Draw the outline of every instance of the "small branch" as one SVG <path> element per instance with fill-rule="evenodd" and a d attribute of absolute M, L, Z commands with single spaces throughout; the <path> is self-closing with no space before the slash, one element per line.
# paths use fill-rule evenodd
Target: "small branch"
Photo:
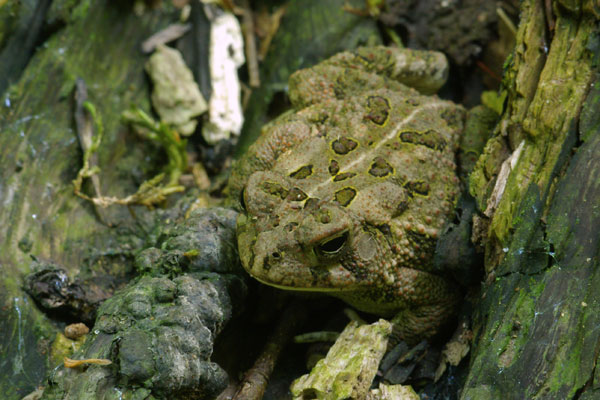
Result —
<path fill-rule="evenodd" d="M 166 28 L 154 34 L 144 41 L 141 46 L 143 52 L 147 54 L 152 52 L 159 46 L 173 41 L 181 37 L 188 32 L 191 28 L 191 24 L 186 24 L 176 23 L 170 25 Z"/>
<path fill-rule="evenodd" d="M 245 47 L 246 59 L 249 77 L 249 85 L 254 88 L 260 87 L 260 80 L 256 44 L 256 39 L 254 33 L 254 21 L 252 12 L 250 8 L 249 0 L 242 0 L 242 27 L 246 45 Z"/>
<path fill-rule="evenodd" d="M 301 325 L 306 318 L 306 310 L 298 304 L 292 304 L 286 308 L 273 333 L 269 338 L 261 354 L 256 361 L 251 369 L 247 371 L 244 378 L 238 386 L 238 390 L 232 400 L 261 400 L 265 390 L 270 376 L 284 346 L 289 342 L 298 326 Z"/>
<path fill-rule="evenodd" d="M 285 13 L 288 5 L 282 5 L 273 12 L 268 18 L 268 24 L 264 20 L 259 23 L 259 26 L 265 31 L 262 36 L 258 56 L 259 60 L 264 60 L 268 51 L 270 47 L 271 42 L 279 28 L 281 20 Z"/>

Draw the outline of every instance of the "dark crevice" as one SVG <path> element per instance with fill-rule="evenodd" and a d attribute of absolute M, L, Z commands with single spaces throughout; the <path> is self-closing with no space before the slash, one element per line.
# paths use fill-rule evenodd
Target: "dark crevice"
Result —
<path fill-rule="evenodd" d="M 544 252 L 548 255 L 546 267 L 541 271 L 545 271 L 552 267 L 555 264 L 560 266 L 555 256 L 556 252 L 554 244 L 548 239 L 547 235 L 547 231 L 545 225 L 542 224 L 542 228 L 543 240 L 544 243 L 547 243 L 547 247 Z"/>
<path fill-rule="evenodd" d="M 496 279 L 505 278 L 515 274 L 521 275 L 522 276 L 531 277 L 535 276 L 540 275 L 546 272 L 551 267 L 545 267 L 544 269 L 533 272 L 532 272 L 510 271 L 503 274 L 497 275 L 496 274 Z"/>
<path fill-rule="evenodd" d="M 518 274 L 522 276 L 524 276 L 531 277 L 540 275 L 551 269 L 554 265 L 559 266 L 559 264 L 555 262 L 554 263 L 552 262 L 553 258 L 551 255 L 548 259 L 549 259 L 547 266 L 540 270 L 533 272 L 510 271 L 509 271 L 503 274 L 497 275 L 496 278 L 502 278 L 507 277 L 514 274 Z"/>
<path fill-rule="evenodd" d="M 527 264 L 531 264 L 531 261 L 526 258 L 535 255 L 543 255 L 547 256 L 545 265 L 541 268 L 530 272 L 516 271 L 508 271 L 505 273 L 496 275 L 496 278 L 504 278 L 516 273 L 522 276 L 533 277 L 544 273 L 549 270 L 555 265 L 560 266 L 556 256 L 555 244 L 548 238 L 548 234 L 546 229 L 546 225 L 541 217 L 536 224 L 540 227 L 538 229 L 534 229 L 524 248 L 530 250 L 524 250 L 518 255 L 520 256 L 518 261 L 519 265 Z M 542 199 L 541 204 L 547 204 L 546 199 Z M 541 230 L 541 239 L 539 236 Z M 508 251 L 514 251 L 512 248 Z M 534 238 L 538 236 L 537 240 Z"/>
<path fill-rule="evenodd" d="M 509 271 L 503 274 L 496 275 L 496 278 L 504 278 L 514 274 L 518 274 L 522 276 L 530 277 L 537 276 L 543 274 L 550 269 L 556 265 L 556 266 L 560 267 L 560 265 L 556 259 L 554 250 L 554 246 L 552 243 L 548 243 L 548 249 L 539 249 L 539 251 L 533 250 L 528 253 L 536 253 L 545 254 L 548 256 L 546 265 L 544 268 L 531 272 L 513 271 Z"/>

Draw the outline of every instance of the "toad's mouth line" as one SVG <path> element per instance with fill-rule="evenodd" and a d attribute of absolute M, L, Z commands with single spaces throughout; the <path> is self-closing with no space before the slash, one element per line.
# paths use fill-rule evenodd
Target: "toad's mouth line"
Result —
<path fill-rule="evenodd" d="M 308 292 L 331 293 L 338 293 L 342 291 L 354 291 L 358 288 L 352 286 L 338 287 L 315 287 L 317 286 L 309 287 L 304 287 L 290 286 L 269 282 L 255 276 L 252 276 L 253 278 L 266 285 L 280 289 L 288 291 Z"/>
<path fill-rule="evenodd" d="M 326 280 L 322 280 L 319 282 L 325 286 L 320 286 L 316 283 L 319 281 L 310 280 L 311 286 L 282 284 L 251 273 L 250 274 L 253 278 L 266 285 L 281 289 L 290 291 L 309 292 L 335 293 L 343 291 L 354 291 L 358 289 L 357 285 L 351 280 L 345 280 L 338 286 Z M 330 266 L 330 269 L 336 269 L 341 266 Z"/>

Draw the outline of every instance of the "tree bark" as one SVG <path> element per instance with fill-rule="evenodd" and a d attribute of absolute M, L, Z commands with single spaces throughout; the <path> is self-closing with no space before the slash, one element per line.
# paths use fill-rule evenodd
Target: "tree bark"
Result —
<path fill-rule="evenodd" d="M 140 42 L 170 22 L 167 13 L 148 10 L 140 17 L 133 12 L 131 2 L 94 1 L 62 2 L 16 2 L 9 1 L 0 8 L 0 12 L 7 12 L 22 4 L 21 27 L 14 31 L 1 27 L 9 37 L 0 46 L 0 71 L 14 71 L 0 78 L 0 89 L 8 78 L 16 83 L 1 93 L 0 120 L 0 267 L 2 273 L 0 288 L 0 394 L 3 399 L 20 399 L 42 383 L 48 369 L 55 368 L 48 360 L 49 346 L 59 331 L 22 290 L 23 276 L 30 272 L 31 258 L 50 259 L 65 268 L 71 277 L 83 271 L 92 276 L 98 272 L 90 259 L 90 250 L 96 245 L 105 249 L 114 244 L 106 233 L 109 228 L 100 223 L 91 204 L 74 196 L 72 182 L 81 166 L 82 156 L 73 118 L 73 90 L 76 78 L 81 77 L 87 82 L 90 98 L 102 116 L 106 133 L 99 154 L 103 191 L 115 195 L 134 192 L 138 184 L 131 177 L 141 178 L 153 175 L 147 173 L 153 162 L 160 152 L 155 148 L 139 142 L 120 122 L 119 114 L 133 103 L 149 110 L 147 82 L 142 71 L 146 57 L 140 51 Z M 128 209 L 114 206 L 107 211 L 111 221 L 123 222 L 131 219 Z M 28 38 L 21 52 L 14 52 L 15 42 L 27 27 L 27 17 L 31 22 Z M 40 28 L 41 21 L 48 25 L 64 27 L 47 36 L 50 30 Z M 30 43 L 44 43 L 29 59 Z M 117 254 L 103 268 L 115 268 L 119 263 Z M 26 5 L 36 9 L 33 17 L 27 13 Z M 20 54 L 15 59 L 9 54 Z"/>
<path fill-rule="evenodd" d="M 490 216 L 485 245 L 485 266 L 487 275 L 474 323 L 476 338 L 468 377 L 462 393 L 462 399 L 569 399 L 598 398 L 600 391 L 597 365 L 600 340 L 600 227 L 600 145 L 599 30 L 600 3 L 593 1 L 552 1 L 551 8 L 544 8 L 549 2 L 528 0 L 521 3 L 521 19 L 515 49 L 507 64 L 504 83 L 509 94 L 508 102 L 493 139 L 489 141 L 471 179 L 471 189 L 482 211 Z M 520 147 L 520 156 L 512 158 L 513 166 L 499 202 L 493 202 L 494 190 L 502 179 L 499 160 L 502 154 L 514 153 Z"/>

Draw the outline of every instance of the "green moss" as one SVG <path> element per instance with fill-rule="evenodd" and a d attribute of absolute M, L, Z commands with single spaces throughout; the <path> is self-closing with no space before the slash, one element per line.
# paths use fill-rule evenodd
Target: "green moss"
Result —
<path fill-rule="evenodd" d="M 93 2 L 92 0 L 68 0 L 62 2 L 66 4 L 65 5 L 70 7 L 74 4 L 78 3 L 76 7 L 73 10 L 71 14 L 71 20 L 72 22 L 86 17 Z"/>
<path fill-rule="evenodd" d="M 7 398 L 21 398 L 27 394 L 43 380 L 47 363 L 46 356 L 49 352 L 50 342 L 56 331 L 42 313 L 32 306 L 30 298 L 25 297 L 15 297 L 0 310 L 0 320 L 2 320 L 3 334 L 0 338 L 0 349 L 3 359 L 10 362 L 5 362 L 0 365 L 0 376 L 11 377 L 11 379 L 0 379 L 0 393 L 12 396 Z"/>
<path fill-rule="evenodd" d="M 503 369 L 509 367 L 515 362 L 519 360 L 519 355 L 522 347 L 528 343 L 530 329 L 535 319 L 536 309 L 536 302 L 544 288 L 545 284 L 542 282 L 537 282 L 533 279 L 530 279 L 531 286 L 517 288 L 518 292 L 517 297 L 510 300 L 512 304 L 505 314 L 510 317 L 511 323 L 505 323 L 500 326 L 499 335 L 495 333 L 494 335 L 498 348 L 496 353 L 498 357 L 498 367 Z M 509 356 L 505 355 L 510 352 Z"/>
<path fill-rule="evenodd" d="M 598 204 L 598 186 L 589 176 L 597 176 L 596 157 L 600 144 L 595 140 L 598 123 L 595 89 L 589 89 L 594 76 L 594 40 L 597 30 L 597 11 L 567 2 L 553 4 L 556 25 L 551 39 L 546 34 L 546 14 L 543 3 L 528 0 L 521 2 L 521 23 L 513 56 L 505 63 L 506 71 L 503 82 L 509 94 L 507 105 L 494 137 L 488 144 L 471 177 L 471 189 L 481 209 L 485 209 L 501 162 L 523 142 L 523 150 L 506 183 L 506 187 L 490 224 L 486 254 L 486 270 L 501 276 L 487 288 L 479 310 L 482 337 L 478 338 L 463 398 L 574 398 L 589 381 L 595 368 L 600 321 L 596 289 L 600 284 L 596 259 L 598 214 L 590 204 Z M 584 143 L 577 142 L 578 132 Z"/>
<path fill-rule="evenodd" d="M 89 97 L 97 100 L 99 111 L 105 118 L 106 142 L 99 155 L 106 165 L 114 165 L 129 152 L 134 138 L 125 136 L 125 128 L 120 124 L 119 113 L 131 103 L 142 104 L 147 96 L 143 71 L 144 56 L 137 51 L 140 42 L 169 21 L 158 13 L 141 17 L 133 15 L 126 3 L 117 5 L 104 1 L 54 1 L 55 21 L 64 18 L 58 11 L 73 8 L 74 19 L 39 46 L 18 81 L 7 90 L 10 107 L 3 106 L 0 110 L 0 179 L 3 183 L 3 206 L 0 211 L 3 239 L 0 243 L 3 275 L 0 294 L 0 351 L 8 362 L 0 365 L 0 393 L 7 394 L 7 400 L 20 399 L 43 381 L 49 344 L 57 331 L 21 290 L 21 277 L 29 272 L 31 256 L 52 260 L 73 271 L 79 269 L 91 241 L 97 246 L 107 243 L 108 236 L 101 238 L 99 234 L 109 229 L 98 220 L 93 208 L 73 196 L 71 182 L 81 164 L 81 151 L 73 124 L 71 92 L 74 76 L 81 76 L 88 84 Z M 107 168 L 103 175 L 103 183 L 109 195 L 130 193 L 138 185 L 134 177 L 120 175 L 116 169 Z M 145 171 L 153 166 L 156 148 L 145 154 L 137 154 L 136 170 Z M 107 210 L 114 221 L 124 222 L 131 218 L 128 210 Z"/>
<path fill-rule="evenodd" d="M 463 394 L 462 398 L 468 399 L 487 400 L 494 400 L 498 399 L 498 392 L 493 390 L 493 387 L 490 385 L 483 385 L 473 388 L 466 388 Z"/>
<path fill-rule="evenodd" d="M 504 160 L 508 157 L 509 154 L 504 137 L 496 136 L 487 141 L 482 154 L 477 161 L 473 171 L 469 176 L 469 188 L 470 194 L 476 199 L 479 210 L 486 210 L 488 199 L 491 194 L 496 181 L 496 177 Z"/>
<path fill-rule="evenodd" d="M 582 333 L 579 324 L 573 324 L 573 320 L 579 319 L 579 310 L 573 310 L 568 307 L 564 307 L 557 312 L 555 318 L 555 326 L 552 331 L 561 332 L 571 332 L 568 336 L 562 337 L 558 344 L 558 348 L 553 357 L 552 364 L 556 366 L 549 374 L 544 386 L 549 392 L 558 395 L 561 393 L 568 393 L 567 398 L 572 398 L 580 387 L 584 385 L 587 379 L 582 373 L 582 363 L 584 348 L 584 340 L 573 340 L 573 335 L 579 337 Z M 577 284 L 571 286 L 579 286 L 579 282 Z"/>
<path fill-rule="evenodd" d="M 62 332 L 57 332 L 50 349 L 49 365 L 50 369 L 60 365 L 63 363 L 63 358 L 66 357 L 71 358 L 72 354 L 78 350 L 85 341 L 85 336 L 80 337 L 76 340 L 69 339 Z"/>

